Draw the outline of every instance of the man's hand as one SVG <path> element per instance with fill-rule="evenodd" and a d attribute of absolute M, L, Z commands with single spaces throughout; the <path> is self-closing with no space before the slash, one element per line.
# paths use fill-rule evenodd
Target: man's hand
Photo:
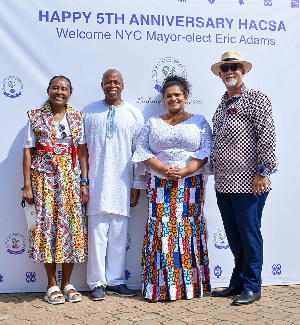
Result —
<path fill-rule="evenodd" d="M 268 177 L 266 176 L 255 175 L 253 182 L 253 186 L 252 189 L 254 195 L 259 194 L 260 196 L 262 192 L 263 193 L 267 191 L 267 183 Z"/>
<path fill-rule="evenodd" d="M 139 198 L 140 194 L 140 190 L 138 189 L 132 188 L 131 191 L 130 203 L 130 207 L 133 207 L 137 205 L 138 203 Z"/>

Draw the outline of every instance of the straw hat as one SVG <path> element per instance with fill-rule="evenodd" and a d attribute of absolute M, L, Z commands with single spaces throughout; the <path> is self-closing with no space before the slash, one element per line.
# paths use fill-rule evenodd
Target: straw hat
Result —
<path fill-rule="evenodd" d="M 223 54 L 221 58 L 221 61 L 212 65 L 211 69 L 214 74 L 218 76 L 219 76 L 220 68 L 221 65 L 227 63 L 239 63 L 243 65 L 243 69 L 244 68 L 246 73 L 250 71 L 252 67 L 252 64 L 249 62 L 243 60 L 241 56 L 238 52 L 227 52 Z"/>

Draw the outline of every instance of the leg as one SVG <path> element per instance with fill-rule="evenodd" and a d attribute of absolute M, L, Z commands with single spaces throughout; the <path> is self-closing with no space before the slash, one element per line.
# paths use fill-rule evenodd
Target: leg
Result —
<path fill-rule="evenodd" d="M 53 286 L 57 286 L 56 273 L 55 275 L 56 269 L 56 263 L 46 263 L 44 264 L 46 271 L 48 280 L 48 284 L 47 289 L 48 289 Z"/>
<path fill-rule="evenodd" d="M 237 217 L 236 220 L 238 225 L 239 233 L 241 237 L 241 242 L 243 253 L 243 269 L 242 271 L 244 279 L 244 289 L 256 293 L 261 291 L 261 275 L 263 260 L 263 239 L 261 233 L 261 222 L 262 212 L 268 193 L 264 193 L 261 195 L 254 195 L 251 193 L 247 194 L 236 194 L 232 200 L 234 210 Z"/>
<path fill-rule="evenodd" d="M 70 297 L 71 293 L 75 293 L 77 294 L 72 295 L 73 300 L 74 299 L 78 299 L 81 298 L 81 294 L 78 293 L 77 292 L 76 290 L 72 289 L 70 289 L 65 293 L 64 290 L 65 287 L 70 284 L 70 280 L 74 264 L 75 263 L 62 263 L 62 275 L 61 290 L 63 293 Z"/>
<path fill-rule="evenodd" d="M 128 288 L 125 284 L 125 265 L 126 243 L 127 238 L 128 218 L 127 216 L 116 215 L 112 214 L 111 217 L 111 222 L 108 237 L 107 255 L 106 262 L 106 275 L 107 283 L 106 292 L 109 294 L 116 294 L 122 296 L 135 296 L 136 292 Z"/>
<path fill-rule="evenodd" d="M 235 288 L 242 288 L 244 281 L 242 272 L 243 262 L 243 251 L 241 243 L 241 238 L 238 229 L 235 212 L 232 205 L 231 198 L 232 194 L 222 193 L 216 193 L 217 198 L 217 202 L 222 218 L 224 227 L 229 244 L 234 257 L 235 265 L 232 274 L 229 286 Z"/>
<path fill-rule="evenodd" d="M 108 285 L 117 285 L 125 283 L 125 263 L 126 245 L 127 237 L 128 221 L 128 217 L 119 215 L 112 215 L 111 219 L 111 223 L 108 235 L 107 257 L 106 262 L 106 276 Z"/>
<path fill-rule="evenodd" d="M 99 286 L 103 286 L 105 287 L 107 283 L 106 278 L 106 272 L 105 268 L 106 258 L 106 254 L 108 237 L 108 233 L 110 221 L 110 214 L 100 213 L 102 214 L 89 216 L 88 221 L 88 245 L 89 253 L 87 271 L 87 282 L 91 289 L 93 289 Z"/>
<path fill-rule="evenodd" d="M 70 284 L 70 279 L 72 272 L 74 264 L 75 263 L 63 263 L 62 266 L 62 277 L 61 288 L 63 289 L 66 285 Z"/>
<path fill-rule="evenodd" d="M 57 283 L 55 272 L 56 272 L 56 263 L 44 263 L 45 268 L 46 270 L 48 281 L 47 290 L 55 286 L 57 286 Z M 47 300 L 46 298 L 52 298 L 50 297 L 55 296 L 57 297 L 53 297 L 54 300 L 61 301 L 63 300 L 64 303 L 64 299 L 62 296 L 58 296 L 58 295 L 62 293 L 60 292 L 58 287 L 57 287 L 57 291 L 47 292 L 45 298 L 43 298 L 47 301 L 50 302 L 49 299 Z M 51 290 L 55 290 L 54 288 Z"/>

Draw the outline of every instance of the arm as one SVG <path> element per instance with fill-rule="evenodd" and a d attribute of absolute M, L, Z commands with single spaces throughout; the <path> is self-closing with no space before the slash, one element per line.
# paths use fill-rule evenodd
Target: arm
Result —
<path fill-rule="evenodd" d="M 82 179 L 86 178 L 87 180 L 88 176 L 88 154 L 87 145 L 85 144 L 79 144 L 78 147 L 78 157 L 80 165 L 81 171 L 81 175 Z M 80 185 L 80 190 L 81 204 L 83 205 L 88 201 L 89 197 L 88 187 L 87 186 L 87 182 L 82 182 Z"/>
<path fill-rule="evenodd" d="M 181 178 L 188 177 L 206 164 L 208 160 L 207 156 L 206 158 L 202 159 L 202 160 L 194 158 L 188 163 L 186 167 L 178 169 L 178 170 L 173 172 L 173 177 L 177 180 Z"/>
<path fill-rule="evenodd" d="M 257 147 L 258 161 L 257 172 L 255 176 L 253 181 L 253 185 L 252 189 L 254 194 L 260 194 L 266 191 L 267 187 L 268 175 L 275 169 L 277 164 L 275 155 L 276 141 L 275 129 L 274 122 L 272 114 L 272 107 L 270 102 L 266 96 L 262 93 L 258 93 L 254 104 L 253 119 L 253 124 L 255 135 L 257 142 Z"/>
<path fill-rule="evenodd" d="M 193 158 L 189 162 L 186 167 L 174 172 L 174 177 L 181 178 L 187 177 L 191 175 L 201 168 L 205 166 L 205 167 L 201 172 L 207 174 L 211 173 L 209 163 L 207 167 L 206 165 L 208 161 L 211 153 L 212 139 L 212 132 L 210 126 L 204 117 L 202 117 L 202 121 L 200 123 L 199 128 L 201 131 L 201 136 L 200 143 L 199 147 L 196 152 L 193 153 Z"/>
<path fill-rule="evenodd" d="M 158 159 L 153 151 L 153 148 L 150 148 L 149 139 L 151 131 L 151 117 L 147 122 L 139 135 L 137 143 L 136 150 L 133 156 L 132 161 L 138 165 L 142 163 L 148 167 L 156 171 L 168 179 L 171 180 L 169 172 L 171 173 L 173 167 L 169 166 L 166 166 Z"/>
<path fill-rule="evenodd" d="M 175 177 L 174 173 L 179 172 L 180 169 L 169 166 L 164 164 L 157 158 L 151 158 L 149 159 L 144 161 L 144 164 L 157 172 L 165 177 L 169 180 L 177 180 L 180 178 L 179 175 L 176 175 Z"/>
<path fill-rule="evenodd" d="M 34 203 L 33 196 L 31 180 L 31 172 L 30 168 L 31 164 L 31 157 L 33 149 L 34 148 L 24 148 L 23 157 L 23 171 L 24 181 L 23 200 L 25 201 L 29 204 L 33 204 Z"/>
<path fill-rule="evenodd" d="M 134 163 L 132 164 L 133 174 L 133 178 L 131 188 L 132 186 L 131 193 L 130 206 L 132 207 L 137 205 L 140 193 L 141 192 L 137 189 L 145 189 L 146 187 L 146 177 L 145 172 L 141 166 L 141 165 L 144 165 L 140 162 L 135 164 Z M 135 115 L 136 123 L 135 132 L 133 136 L 132 143 L 132 153 L 133 155 L 136 150 L 137 146 L 137 144 L 140 140 L 142 134 L 144 130 L 143 128 L 144 124 L 144 118 L 140 111 L 138 111 Z M 139 165 L 139 168 L 137 168 L 137 165 Z M 141 169 L 143 170 L 141 173 Z"/>

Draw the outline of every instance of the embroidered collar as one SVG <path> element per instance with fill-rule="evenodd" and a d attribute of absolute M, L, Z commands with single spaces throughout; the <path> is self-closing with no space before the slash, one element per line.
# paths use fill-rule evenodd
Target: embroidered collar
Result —
<path fill-rule="evenodd" d="M 116 108 L 123 106 L 125 102 L 124 101 L 119 105 L 116 106 L 107 104 L 105 101 L 105 99 L 103 99 L 102 102 L 106 107 L 109 107 L 114 106 Z"/>

